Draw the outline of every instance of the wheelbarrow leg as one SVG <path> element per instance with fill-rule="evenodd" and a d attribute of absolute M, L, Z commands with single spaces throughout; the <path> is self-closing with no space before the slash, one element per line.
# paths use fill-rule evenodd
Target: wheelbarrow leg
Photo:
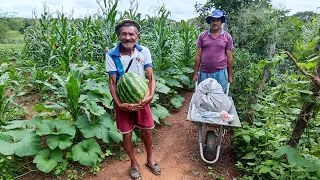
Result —
<path fill-rule="evenodd" d="M 212 161 L 208 160 L 204 157 L 203 150 L 202 140 L 203 138 L 203 128 L 205 125 L 206 124 L 202 123 L 198 126 L 199 140 L 200 154 L 203 161 L 209 164 L 214 164 L 218 160 L 220 152 L 221 145 L 223 132 L 223 126 L 220 126 L 219 135 L 219 139 L 216 152 L 216 156 L 215 160 Z"/>

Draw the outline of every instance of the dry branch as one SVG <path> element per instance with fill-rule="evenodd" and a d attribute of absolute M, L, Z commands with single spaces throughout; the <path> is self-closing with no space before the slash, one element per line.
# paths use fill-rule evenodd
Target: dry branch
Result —
<path fill-rule="evenodd" d="M 288 59 L 291 59 L 300 71 L 303 74 L 309 79 L 313 81 L 313 82 L 316 86 L 320 87 L 320 80 L 317 69 L 315 69 L 315 76 L 310 74 L 303 70 L 301 66 L 297 63 L 297 60 L 290 54 L 291 53 L 287 51 L 283 52 L 290 58 Z"/>

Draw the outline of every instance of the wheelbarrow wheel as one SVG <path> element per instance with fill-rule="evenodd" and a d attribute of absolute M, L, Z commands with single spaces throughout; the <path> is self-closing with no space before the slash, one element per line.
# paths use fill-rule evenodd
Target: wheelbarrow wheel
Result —
<path fill-rule="evenodd" d="M 214 131 L 207 131 L 205 143 L 204 150 L 204 157 L 208 160 L 213 161 L 215 159 L 217 147 L 216 138 L 217 136 Z"/>

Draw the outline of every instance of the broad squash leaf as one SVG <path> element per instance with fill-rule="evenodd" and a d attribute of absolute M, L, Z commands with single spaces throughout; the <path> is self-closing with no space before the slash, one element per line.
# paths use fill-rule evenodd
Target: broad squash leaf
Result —
<path fill-rule="evenodd" d="M 36 167 L 43 172 L 48 173 L 52 171 L 56 166 L 58 163 L 62 161 L 62 152 L 58 149 L 56 149 L 52 151 L 48 150 L 50 149 L 46 149 L 41 151 L 34 157 L 33 163 L 36 163 Z"/>
<path fill-rule="evenodd" d="M 179 95 L 175 95 L 170 101 L 174 106 L 174 107 L 178 109 L 179 108 L 183 105 L 181 104 L 186 100 L 181 96 Z"/>
<path fill-rule="evenodd" d="M 152 112 L 152 114 L 153 120 L 157 123 L 155 124 L 160 124 L 160 122 L 159 117 Z"/>
<path fill-rule="evenodd" d="M 114 122 L 113 126 L 109 133 L 111 137 L 114 142 L 118 143 L 122 141 L 123 141 L 123 137 L 121 133 L 120 133 L 116 127 L 116 122 Z"/>
<path fill-rule="evenodd" d="M 65 149 L 71 146 L 72 145 L 72 141 L 73 137 L 69 135 L 65 135 L 63 134 L 61 135 L 49 135 L 49 136 L 46 142 L 50 149 L 56 149 L 58 147 L 61 149 Z"/>
<path fill-rule="evenodd" d="M 50 135 L 50 134 L 54 135 L 65 134 L 74 137 L 76 132 L 76 129 L 73 123 L 69 121 L 63 120 L 43 120 L 38 124 L 38 128 L 36 131 L 37 134 L 41 136 L 44 135 Z"/>
<path fill-rule="evenodd" d="M 40 151 L 41 145 L 40 137 L 36 135 L 35 130 L 24 129 L 22 130 L 12 130 L 5 132 L 0 132 L 0 153 L 4 154 L 5 155 L 10 155 L 14 154 L 20 157 L 28 156 L 37 154 Z"/>
<path fill-rule="evenodd" d="M 156 85 L 156 91 L 161 93 L 168 94 L 168 93 L 170 90 L 170 88 L 164 84 L 162 83 L 157 82 Z"/>
<path fill-rule="evenodd" d="M 151 102 L 151 103 L 155 103 L 156 102 L 160 99 L 158 94 L 154 94 L 153 98 Z"/>
<path fill-rule="evenodd" d="M 91 113 L 97 116 L 101 116 L 102 115 L 106 113 L 104 112 L 106 112 L 104 108 L 98 105 L 97 104 L 96 102 L 89 99 L 88 98 L 85 102 L 86 108 L 90 110 Z"/>
<path fill-rule="evenodd" d="M 104 115 L 98 118 L 93 121 L 89 121 L 88 117 L 85 115 L 79 116 L 76 122 L 75 123 L 76 125 L 80 130 L 85 138 L 98 137 L 96 138 L 102 139 L 105 143 L 109 143 L 110 141 L 110 137 L 109 132 L 112 128 L 113 130 L 114 122 L 113 118 L 110 114 L 106 113 Z"/>
<path fill-rule="evenodd" d="M 180 75 L 176 77 L 175 78 L 179 79 L 179 81 L 186 85 L 189 85 L 191 82 L 188 76 L 184 75 Z"/>
<path fill-rule="evenodd" d="M 171 86 L 173 87 L 177 87 L 182 88 L 183 87 L 178 80 L 170 78 L 166 79 L 167 83 Z"/>
<path fill-rule="evenodd" d="M 98 158 L 98 154 L 101 153 L 101 149 L 99 145 L 94 138 L 92 138 L 84 140 L 76 145 L 72 148 L 72 157 L 74 161 L 79 161 L 80 164 L 87 166 L 92 166 L 96 165 Z"/>
<path fill-rule="evenodd" d="M 7 130 L 20 129 L 35 129 L 37 125 L 37 123 L 41 121 L 42 119 L 43 121 L 43 117 L 34 117 L 33 119 L 29 120 L 19 120 L 9 121 L 7 125 L 6 126 L 2 126 L 2 128 Z"/>
<path fill-rule="evenodd" d="M 154 105 L 157 107 L 152 107 L 151 109 L 153 114 L 161 119 L 164 119 L 168 117 L 169 115 L 170 117 L 170 114 L 168 110 L 164 107 L 158 104 Z"/>

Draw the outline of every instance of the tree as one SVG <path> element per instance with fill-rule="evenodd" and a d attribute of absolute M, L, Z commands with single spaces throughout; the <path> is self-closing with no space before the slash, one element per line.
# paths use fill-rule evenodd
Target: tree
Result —
<path fill-rule="evenodd" d="M 226 15 L 230 17 L 231 16 L 234 14 L 237 14 L 238 11 L 242 9 L 247 8 L 248 6 L 260 4 L 264 4 L 270 6 L 271 6 L 270 1 L 271 0 L 240 0 L 242 1 L 236 0 L 207 0 L 207 2 L 203 5 L 199 3 L 196 3 L 194 6 L 196 10 L 195 10 L 199 15 L 199 20 L 203 22 L 205 22 L 205 17 L 209 15 L 213 8 L 214 9 L 219 9 L 223 10 Z"/>
<path fill-rule="evenodd" d="M 312 21 L 313 18 L 317 16 L 320 16 L 320 14 L 315 13 L 311 11 L 303 11 L 305 12 L 300 12 L 296 13 L 293 15 L 291 15 L 296 17 L 300 20 L 304 22 L 311 21 Z"/>

